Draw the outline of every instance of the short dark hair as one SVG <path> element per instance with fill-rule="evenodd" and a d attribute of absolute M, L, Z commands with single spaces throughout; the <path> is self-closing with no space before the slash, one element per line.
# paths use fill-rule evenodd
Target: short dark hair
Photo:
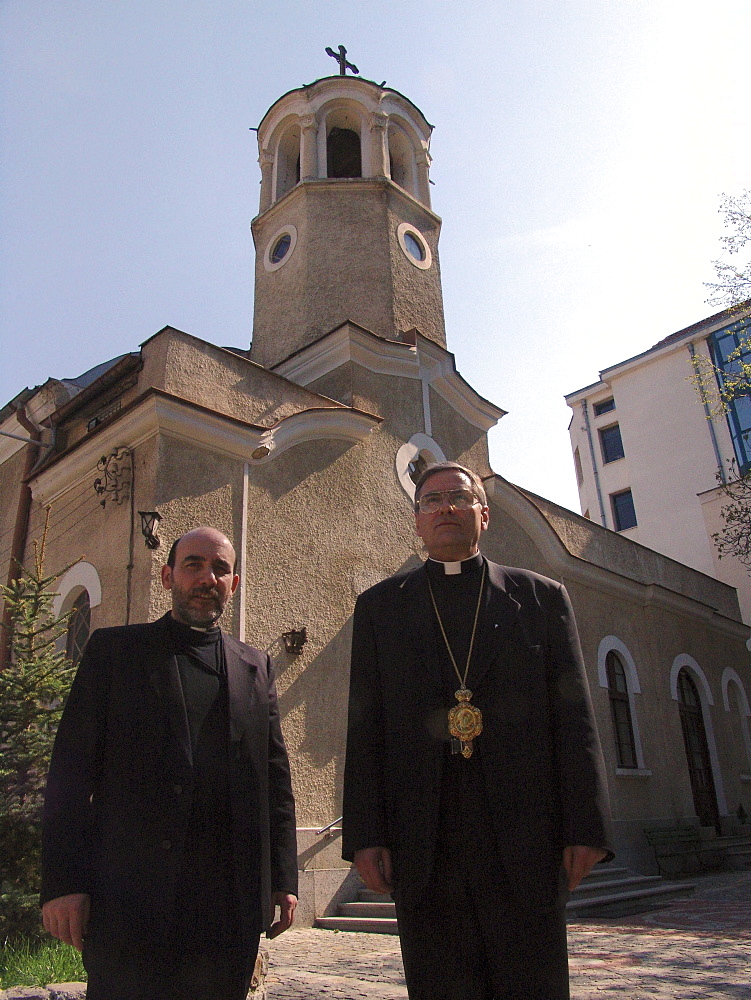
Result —
<path fill-rule="evenodd" d="M 473 471 L 455 462 L 447 461 L 433 464 L 422 471 L 415 484 L 415 509 L 418 509 L 417 501 L 421 494 L 424 484 L 431 476 L 444 471 L 457 471 L 465 475 L 471 482 L 475 495 L 481 502 L 483 506 L 487 506 L 487 498 L 482 479 Z"/>
<path fill-rule="evenodd" d="M 184 533 L 173 541 L 168 554 L 166 564 L 173 570 L 176 564 L 176 553 L 179 544 L 186 535 L 191 533 L 190 531 Z M 237 565 L 237 555 L 235 552 L 235 558 L 233 568 L 233 575 L 236 571 Z"/>
<path fill-rule="evenodd" d="M 181 535 L 173 541 L 169 551 L 166 563 L 170 568 L 174 569 L 176 562 L 176 551 L 180 541 L 185 536 Z"/>

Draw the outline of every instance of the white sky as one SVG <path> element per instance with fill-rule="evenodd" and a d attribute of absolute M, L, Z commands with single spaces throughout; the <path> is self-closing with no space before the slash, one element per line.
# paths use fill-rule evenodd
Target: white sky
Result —
<path fill-rule="evenodd" d="M 751 12 L 749 0 L 484 0 L 462 4 L 445 0 L 275 0 L 0 0 L 0 178 L 0 405 L 49 377 L 73 377 L 107 359 L 129 351 L 167 324 L 218 344 L 248 347 L 252 327 L 253 247 L 248 224 L 257 211 L 260 180 L 254 127 L 279 95 L 338 69 L 323 49 L 343 43 L 365 78 L 385 82 L 410 98 L 433 124 L 433 209 L 443 218 L 441 258 L 448 341 L 460 372 L 478 392 L 509 411 L 490 436 L 494 471 L 572 509 L 579 510 L 563 395 L 596 380 L 598 372 L 715 311 L 705 303 L 722 230 L 718 196 L 750 187 L 751 138 L 747 57 Z"/>

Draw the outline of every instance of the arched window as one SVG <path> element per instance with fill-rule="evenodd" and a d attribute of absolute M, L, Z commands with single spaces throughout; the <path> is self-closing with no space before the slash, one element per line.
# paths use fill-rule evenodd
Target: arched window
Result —
<path fill-rule="evenodd" d="M 66 654 L 75 667 L 79 663 L 90 634 L 91 622 L 91 606 L 88 591 L 83 589 L 74 601 L 68 622 L 68 627 L 66 635 Z"/>
<path fill-rule="evenodd" d="M 333 126 L 327 137 L 327 176 L 333 178 L 354 178 L 362 176 L 362 166 L 360 136 L 351 129 Z"/>
<path fill-rule="evenodd" d="M 695 810 L 702 826 L 714 826 L 719 829 L 719 814 L 701 702 L 696 686 L 685 666 L 678 674 L 678 688 L 680 717 L 694 803 Z"/>
<path fill-rule="evenodd" d="M 275 200 L 279 199 L 296 185 L 300 180 L 300 129 L 296 125 L 287 129 L 279 143 L 276 158 L 276 191 Z"/>
<path fill-rule="evenodd" d="M 398 125 L 392 124 L 389 128 L 388 136 L 389 156 L 389 164 L 391 180 L 416 197 L 414 151 L 407 135 Z"/>
<path fill-rule="evenodd" d="M 426 466 L 445 461 L 446 457 L 439 445 L 432 438 L 425 434 L 417 433 L 411 437 L 409 441 L 401 446 L 397 453 L 395 460 L 396 472 L 401 485 L 408 497 L 413 501 L 415 492 L 415 483 Z"/>
<path fill-rule="evenodd" d="M 429 462 L 424 453 L 419 453 L 413 460 L 409 462 L 407 467 L 410 479 L 416 484 L 419 478 L 430 463 Z"/>
<path fill-rule="evenodd" d="M 614 651 L 610 650 L 606 657 L 606 665 L 609 696 L 618 764 L 622 768 L 634 768 L 638 767 L 626 672 L 620 659 Z"/>

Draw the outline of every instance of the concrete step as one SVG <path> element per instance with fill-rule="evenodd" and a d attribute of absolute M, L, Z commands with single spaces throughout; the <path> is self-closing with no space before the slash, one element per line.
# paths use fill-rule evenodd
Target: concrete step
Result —
<path fill-rule="evenodd" d="M 357 901 L 356 902 L 344 903 L 339 905 L 339 912 L 340 916 L 355 917 L 380 918 L 395 918 L 395 907 L 393 902 L 379 902 Z"/>
<path fill-rule="evenodd" d="M 692 894 L 697 886 L 693 883 L 662 882 L 662 884 L 643 886 L 630 890 L 589 898 L 576 898 L 575 893 L 566 905 L 568 919 L 580 919 L 584 917 L 613 917 L 624 916 L 662 908 L 668 905 L 672 900 Z"/>
<path fill-rule="evenodd" d="M 321 928 L 334 930 L 389 934 L 398 934 L 396 918 L 389 919 L 336 916 L 334 917 L 322 917 L 316 918 L 314 926 Z"/>
<path fill-rule="evenodd" d="M 610 863 L 597 865 L 586 877 L 582 882 L 593 881 L 604 881 L 610 879 L 618 879 L 634 874 L 631 870 L 625 867 Z"/>
<path fill-rule="evenodd" d="M 616 917 L 665 907 L 674 898 L 691 894 L 696 886 L 691 882 L 667 882 L 660 876 L 646 876 L 635 873 L 621 866 L 601 866 L 584 879 L 573 895 L 566 908 L 569 919 L 580 919 L 584 917 Z M 389 896 L 374 893 L 364 888 L 359 891 L 357 900 L 340 904 L 338 915 L 316 918 L 315 926 L 334 930 L 397 934 L 397 928 L 394 904 Z"/>
<path fill-rule="evenodd" d="M 591 881 L 591 877 L 582 881 L 573 894 L 574 898 L 590 897 L 604 895 L 610 895 L 616 892 L 628 891 L 639 886 L 647 887 L 662 882 L 661 876 L 656 875 L 652 876 L 635 875 L 631 873 L 627 877 L 611 878 L 603 880 Z"/>

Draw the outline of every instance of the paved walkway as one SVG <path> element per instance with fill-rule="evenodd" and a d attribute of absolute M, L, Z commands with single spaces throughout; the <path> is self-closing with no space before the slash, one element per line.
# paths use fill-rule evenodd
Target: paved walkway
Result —
<path fill-rule="evenodd" d="M 630 917 L 569 924 L 569 949 L 573 1000 L 692 1000 L 697 997 L 718 1000 L 751 1000 L 751 871 L 698 877 L 696 895 L 659 911 Z M 269 1000 L 361 1000 L 407 1000 L 397 938 L 385 935 L 309 930 L 291 930 L 268 944 L 271 960 L 268 981 Z"/>

